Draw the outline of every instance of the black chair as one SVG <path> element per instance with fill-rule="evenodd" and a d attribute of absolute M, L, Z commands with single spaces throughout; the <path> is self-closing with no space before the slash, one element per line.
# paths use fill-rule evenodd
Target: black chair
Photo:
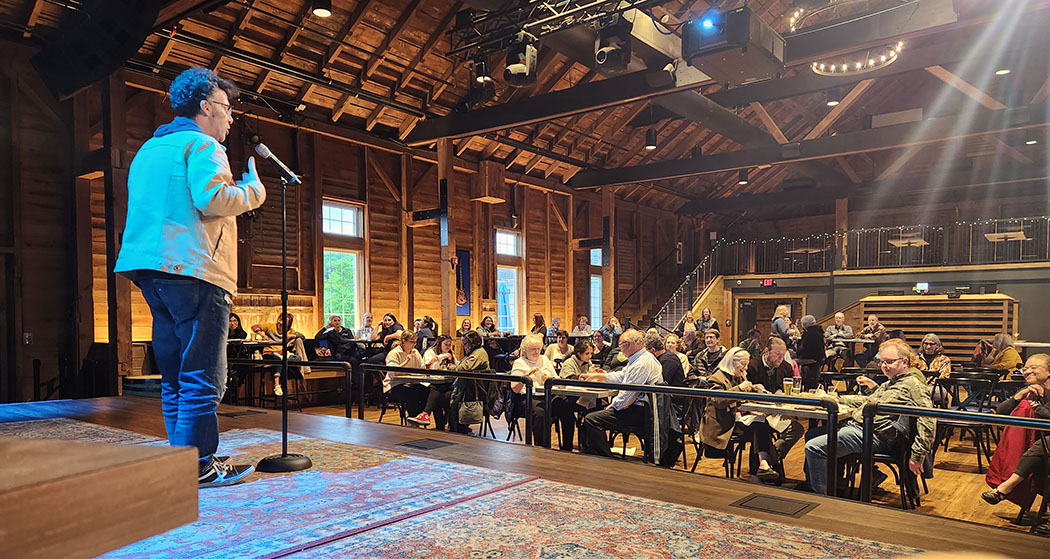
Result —
<path fill-rule="evenodd" d="M 874 452 L 873 457 L 874 464 L 885 464 L 891 472 L 898 487 L 903 510 L 913 510 L 922 504 L 918 489 L 919 478 L 909 469 L 910 451 L 917 435 L 917 423 L 916 418 L 909 418 L 909 432 L 907 437 L 899 436 L 890 450 L 886 452 Z M 852 455 L 846 458 L 848 464 L 846 477 L 849 481 L 849 489 L 854 489 L 856 476 L 859 472 L 860 466 L 860 455 Z M 924 492 L 929 493 L 925 478 L 921 478 Z"/>
<path fill-rule="evenodd" d="M 647 463 L 650 461 L 652 448 L 650 441 L 652 430 L 652 410 L 650 402 L 643 402 L 643 406 L 645 410 L 647 419 L 645 424 L 641 427 L 632 427 L 622 431 L 618 430 L 609 430 L 608 441 L 611 448 L 617 435 L 622 436 L 622 451 L 621 458 L 626 460 L 626 447 L 631 435 L 635 435 L 640 441 L 643 451 L 643 463 Z M 658 457 L 653 459 L 654 463 Z"/>
<path fill-rule="evenodd" d="M 935 386 L 940 387 L 952 402 L 950 409 L 982 413 L 992 413 L 990 402 L 995 383 L 985 378 L 954 375 L 948 378 L 938 379 Z M 992 454 L 988 435 L 989 431 L 987 425 L 960 419 L 938 419 L 935 439 L 932 449 L 934 456 L 943 440 L 944 449 L 948 451 L 948 442 L 955 429 L 959 429 L 961 438 L 966 432 L 972 432 L 974 445 L 977 451 L 978 472 L 983 474 L 982 453 L 990 462 Z"/>

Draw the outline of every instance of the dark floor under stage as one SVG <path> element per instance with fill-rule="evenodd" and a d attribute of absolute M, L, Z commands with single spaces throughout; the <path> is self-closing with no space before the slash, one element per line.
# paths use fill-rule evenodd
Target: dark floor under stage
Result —
<path fill-rule="evenodd" d="M 339 417 L 289 412 L 289 432 L 374 448 L 393 450 L 458 463 L 536 476 L 549 480 L 774 521 L 834 533 L 936 551 L 977 551 L 1031 557 L 1050 553 L 1050 540 L 1025 533 L 827 497 L 645 465 L 631 461 L 613 460 L 479 438 Z M 164 437 L 159 400 L 147 398 L 116 397 L 84 400 L 41 402 L 0 406 L 0 422 L 65 417 Z M 753 493 L 785 497 L 818 505 L 800 518 L 761 512 L 730 505 Z M 266 409 L 261 413 L 219 418 L 220 430 L 260 427 L 280 430 L 281 412 Z M 427 451 L 400 445 L 423 437 L 457 443 Z M 223 405 L 219 413 L 259 409 Z"/>

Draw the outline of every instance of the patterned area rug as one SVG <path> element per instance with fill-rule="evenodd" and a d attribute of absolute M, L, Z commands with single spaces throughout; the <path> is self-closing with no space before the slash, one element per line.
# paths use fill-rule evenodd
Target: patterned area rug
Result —
<path fill-rule="evenodd" d="M 142 443 L 159 443 L 167 444 L 167 440 L 149 435 L 145 435 L 122 429 L 95 424 L 68 418 L 54 418 L 15 422 L 0 423 L 0 436 L 40 439 L 54 439 L 86 442 L 135 444 Z"/>
<path fill-rule="evenodd" d="M 335 540 L 522 483 L 534 478 L 329 441 L 290 436 L 289 451 L 308 455 L 315 465 L 311 470 L 284 474 L 255 474 L 245 483 L 230 487 L 200 490 L 200 520 L 102 556 L 109 558 L 178 558 L 278 557 L 324 541 Z M 235 463 L 253 463 L 265 456 L 281 453 L 280 433 L 261 429 L 227 431 L 221 434 L 219 454 L 229 454 Z"/>
<path fill-rule="evenodd" d="M 536 558 L 548 559 L 669 558 L 732 559 L 738 558 L 791 559 L 887 558 L 915 553 L 919 550 L 795 527 L 736 515 L 713 512 L 609 492 L 544 481 L 534 481 L 407 520 L 291 555 L 294 559 L 317 558 L 468 558 L 501 559 Z"/>

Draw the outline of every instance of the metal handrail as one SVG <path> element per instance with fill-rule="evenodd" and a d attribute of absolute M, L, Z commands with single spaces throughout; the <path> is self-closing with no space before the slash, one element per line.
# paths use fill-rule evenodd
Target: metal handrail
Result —
<path fill-rule="evenodd" d="M 289 367 L 298 367 L 305 366 L 313 368 L 342 368 L 344 373 L 346 397 L 345 408 L 345 417 L 352 418 L 352 407 L 351 402 L 353 369 L 350 363 L 342 361 L 293 361 L 289 360 Z M 281 365 L 280 361 L 261 359 L 228 359 L 226 364 L 237 366 L 264 367 L 268 368 Z M 358 419 L 364 419 L 364 404 L 363 373 L 358 373 L 359 394 L 358 407 Z"/>
<path fill-rule="evenodd" d="M 381 372 L 392 371 L 401 373 L 471 379 L 476 380 L 488 380 L 500 382 L 522 382 L 525 386 L 526 403 L 531 403 L 534 391 L 532 379 L 526 376 L 501 373 L 490 371 L 464 371 L 399 367 L 377 364 L 363 364 L 362 369 L 366 371 L 374 371 Z M 531 410 L 527 409 L 525 415 L 525 443 L 532 445 L 532 417 Z"/>
<path fill-rule="evenodd" d="M 871 491 L 870 482 L 872 473 L 874 452 L 872 441 L 874 426 L 874 418 L 878 413 L 901 415 L 912 417 L 928 417 L 936 419 L 950 419 L 965 420 L 976 424 L 1029 428 L 1044 431 L 1050 431 L 1050 420 L 1019 417 L 1015 416 L 932 408 L 871 403 L 862 408 L 863 420 L 863 446 L 861 468 L 861 500 L 867 502 L 871 501 Z"/>
<path fill-rule="evenodd" d="M 837 424 L 839 409 L 838 403 L 830 399 L 822 399 L 800 396 L 791 396 L 766 393 L 749 393 L 659 385 L 643 385 L 619 383 L 612 383 L 556 378 L 548 378 L 544 384 L 544 411 L 545 435 L 543 444 L 546 448 L 550 448 L 551 404 L 552 388 L 556 386 L 571 386 L 610 389 L 657 394 L 666 394 L 674 396 L 698 397 L 780 404 L 801 404 L 824 408 L 828 415 L 829 427 Z M 834 479 L 837 471 L 837 458 L 832 452 L 827 465 L 829 479 Z M 837 444 L 837 429 L 828 428 L 828 448 L 835 448 Z M 835 496 L 836 484 L 829 482 L 826 495 Z"/>

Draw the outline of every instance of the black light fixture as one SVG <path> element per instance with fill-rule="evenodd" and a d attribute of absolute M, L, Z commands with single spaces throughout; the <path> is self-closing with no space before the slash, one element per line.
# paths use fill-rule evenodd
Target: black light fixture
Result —
<path fill-rule="evenodd" d="M 326 18 L 331 16 L 332 12 L 332 4 L 331 0 L 312 0 L 311 4 L 312 8 L 312 14 L 318 17 Z"/>
<path fill-rule="evenodd" d="M 645 137 L 645 149 L 651 151 L 657 149 L 657 133 L 654 128 L 650 128 L 646 130 Z"/>
<path fill-rule="evenodd" d="M 703 154 L 702 150 L 702 146 L 698 145 L 697 145 L 692 148 L 691 153 L 691 158 L 696 159 L 701 158 Z"/>
<path fill-rule="evenodd" d="M 826 106 L 830 107 L 834 107 L 838 105 L 841 100 L 841 94 L 838 88 L 832 89 L 824 92 Z"/>
<path fill-rule="evenodd" d="M 738 172 L 738 185 L 745 185 L 749 183 L 749 169 L 740 169 Z"/>

